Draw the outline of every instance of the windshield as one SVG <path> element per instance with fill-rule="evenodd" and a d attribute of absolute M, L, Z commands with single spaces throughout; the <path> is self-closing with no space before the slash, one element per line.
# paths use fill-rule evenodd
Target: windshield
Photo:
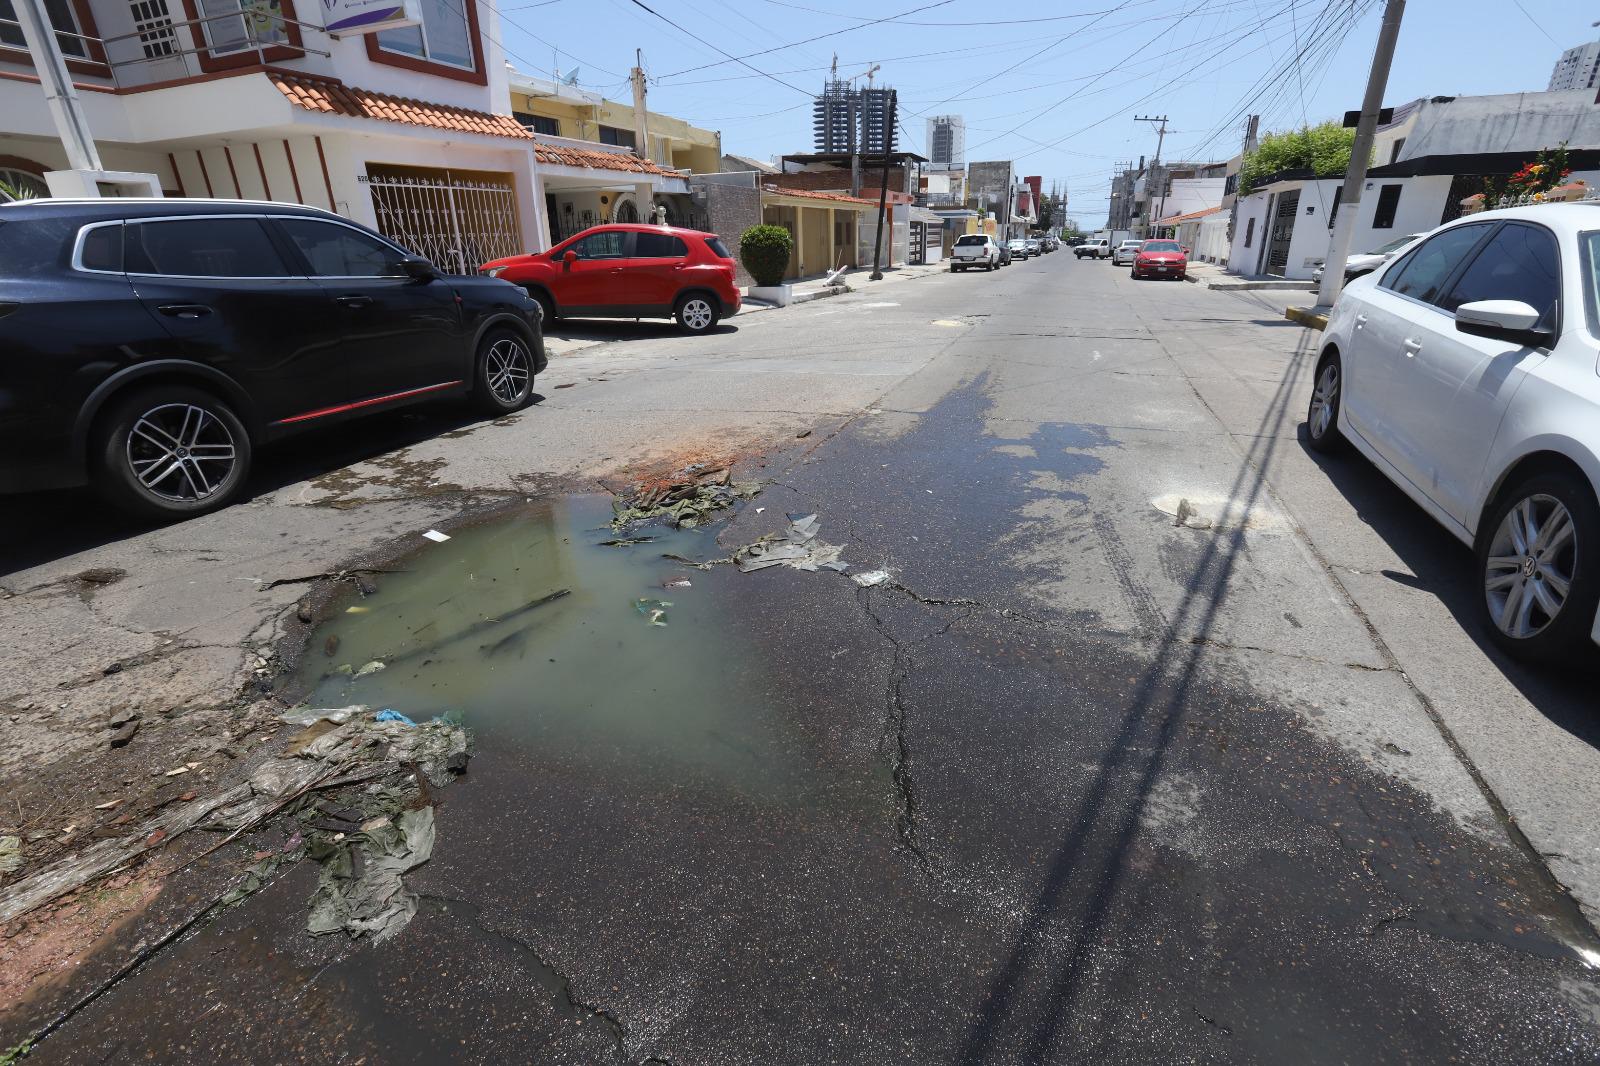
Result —
<path fill-rule="evenodd" d="M 1422 235 L 1416 234 L 1411 234 L 1392 241 L 1366 254 L 1375 255 L 1387 255 L 1405 247 L 1418 239 Z"/>
<path fill-rule="evenodd" d="M 982 235 L 969 235 L 958 237 L 957 246 L 961 246 L 982 245 L 987 241 L 987 237 Z"/>
<path fill-rule="evenodd" d="M 1149 241 L 1142 246 L 1142 250 L 1146 252 L 1181 252 L 1181 246 L 1173 241 Z"/>

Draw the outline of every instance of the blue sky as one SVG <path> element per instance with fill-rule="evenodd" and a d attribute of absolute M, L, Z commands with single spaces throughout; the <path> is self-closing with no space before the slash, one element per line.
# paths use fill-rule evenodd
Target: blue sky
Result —
<path fill-rule="evenodd" d="M 810 95 L 819 89 L 835 52 L 846 77 L 880 63 L 878 82 L 899 89 L 903 147 L 925 152 L 925 116 L 953 112 L 966 118 L 968 159 L 1015 159 L 1019 170 L 1068 187 L 1073 217 L 1088 228 L 1104 222 L 1109 176 L 1116 162 L 1154 153 L 1155 131 L 1133 115 L 1169 115 L 1165 158 L 1226 158 L 1237 150 L 1245 112 L 1260 112 L 1263 131 L 1314 123 L 1358 107 L 1381 15 L 1382 0 L 1071 0 L 1027 6 L 963 0 L 643 0 L 660 18 L 631 0 L 500 0 L 503 42 L 514 65 L 538 74 L 579 72 L 579 85 L 625 100 L 635 47 L 643 49 L 652 108 L 722 132 L 724 150 L 762 158 L 811 148 Z M 1385 103 L 1396 104 L 1421 96 L 1543 90 L 1561 50 L 1600 36 L 1590 24 L 1600 12 L 1557 0 L 1410 0 Z"/>

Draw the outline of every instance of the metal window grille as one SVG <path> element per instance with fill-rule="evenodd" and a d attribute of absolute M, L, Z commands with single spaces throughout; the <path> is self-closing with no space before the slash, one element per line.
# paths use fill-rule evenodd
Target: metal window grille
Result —
<path fill-rule="evenodd" d="M 374 173 L 363 178 L 371 192 L 379 232 L 450 272 L 473 273 L 485 262 L 523 252 L 512 183 L 484 178 L 461 179 L 442 169 L 423 176 Z"/>
<path fill-rule="evenodd" d="M 160 58 L 176 54 L 178 47 L 175 32 L 166 0 L 133 0 L 130 6 L 136 33 L 145 58 Z"/>

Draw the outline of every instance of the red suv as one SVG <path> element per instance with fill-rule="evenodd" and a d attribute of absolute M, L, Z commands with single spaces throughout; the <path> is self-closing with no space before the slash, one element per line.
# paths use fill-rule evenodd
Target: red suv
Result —
<path fill-rule="evenodd" d="M 715 234 L 677 227 L 631 224 L 594 226 L 545 252 L 504 258 L 484 264 L 479 272 L 522 286 L 538 303 L 545 321 L 563 316 L 632 318 L 671 317 L 688 333 L 706 333 L 722 318 L 739 312 L 741 295 L 735 283 L 735 264 L 725 245 Z"/>

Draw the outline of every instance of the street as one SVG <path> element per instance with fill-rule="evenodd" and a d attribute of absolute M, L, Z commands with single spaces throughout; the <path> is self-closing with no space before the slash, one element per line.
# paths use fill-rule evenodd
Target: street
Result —
<path fill-rule="evenodd" d="M 71 491 L 9 498 L 0 589 L 0 800 L 37 855 L 54 862 L 148 788 L 221 789 L 283 749 L 287 708 L 388 707 L 419 721 L 449 711 L 472 733 L 471 769 L 437 795 L 432 857 L 405 874 L 416 917 L 383 943 L 306 933 L 315 863 L 285 864 L 237 906 L 210 907 L 296 831 L 286 816 L 239 835 L 187 832 L 98 896 L 87 889 L 12 923 L 0 945 L 0 1050 L 51 1027 L 27 1061 L 500 1063 L 1589 1062 L 1600 1060 L 1600 732 L 1590 676 L 1513 663 L 1474 628 L 1472 555 L 1357 455 L 1315 456 L 1301 439 L 1319 337 L 1282 317 L 1301 292 L 1216 290 L 1055 253 L 984 274 L 924 271 L 789 308 L 746 311 L 699 338 L 658 323 L 556 323 L 534 407 L 491 422 L 448 406 L 416 408 L 312 434 L 261 455 L 245 503 L 171 526 L 144 528 Z M 611 543 L 611 497 L 696 462 L 762 486 L 703 529 L 643 528 L 640 543 Z M 737 551 L 811 513 L 850 571 L 726 566 Z M 555 590 L 530 627 L 434 647 L 419 633 L 481 624 Z M 139 712 L 132 740 L 107 748 L 105 715 L 116 706 Z"/>

